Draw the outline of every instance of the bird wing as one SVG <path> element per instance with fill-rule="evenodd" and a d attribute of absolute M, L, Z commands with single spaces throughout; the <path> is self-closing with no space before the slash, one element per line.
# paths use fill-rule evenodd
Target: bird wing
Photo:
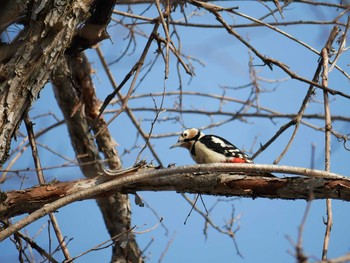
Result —
<path fill-rule="evenodd" d="M 199 139 L 200 142 L 206 145 L 206 147 L 213 151 L 217 152 L 217 153 L 225 155 L 227 157 L 239 158 L 247 160 L 248 162 L 252 162 L 252 160 L 248 155 L 244 153 L 238 148 L 234 145 L 225 139 L 215 135 L 205 135 Z"/>

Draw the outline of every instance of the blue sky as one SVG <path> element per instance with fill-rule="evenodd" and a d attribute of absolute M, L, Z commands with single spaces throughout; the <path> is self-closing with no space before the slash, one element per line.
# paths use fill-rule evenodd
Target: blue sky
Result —
<path fill-rule="evenodd" d="M 159 222 L 149 209 L 136 206 L 131 195 L 133 225 L 137 226 L 137 232 L 147 232 L 136 236 L 142 250 L 152 239 L 153 242 L 145 253 L 150 262 L 157 262 L 170 240 L 172 241 L 162 262 L 296 262 L 287 251 L 295 252 L 288 238 L 296 242 L 297 234 L 307 203 L 303 201 L 294 201 L 238 198 L 234 200 L 220 202 L 212 213 L 212 220 L 221 228 L 229 218 L 234 207 L 236 220 L 234 227 L 240 226 L 236 239 L 242 258 L 237 255 L 232 240 L 209 227 L 207 241 L 203 234 L 204 220 L 194 211 L 185 226 L 183 223 L 191 207 L 179 194 L 173 192 L 139 193 L 152 208 L 156 210 L 166 227 L 159 226 L 150 232 L 145 231 Z M 248 63 L 249 55 L 247 48 L 224 30 L 177 27 L 184 53 L 200 59 L 206 66 L 195 63 L 195 76 L 191 78 L 181 69 L 183 90 L 221 95 L 224 87 L 236 87 L 250 83 Z M 74 239 L 68 244 L 71 254 L 76 255 L 109 238 L 94 200 L 75 203 L 61 209 L 56 214 L 64 235 Z M 311 79 L 317 66 L 318 57 L 300 45 L 266 28 L 238 28 L 237 32 L 247 39 L 263 54 L 280 60 L 301 76 Z M 288 119 L 255 119 L 244 122 L 235 120 L 222 126 L 203 131 L 218 134 L 243 149 L 254 152 L 277 132 Z M 308 88 L 307 84 L 294 80 L 288 80 L 278 83 L 259 82 L 261 89 L 267 91 L 261 93 L 259 99 L 260 105 L 282 113 L 297 113 Z M 302 125 L 291 147 L 280 164 L 293 166 L 310 167 L 312 143 L 316 147 L 315 168 L 324 169 L 324 134 Z M 326 216 L 325 200 L 312 202 L 303 237 L 305 254 L 320 260 L 325 229 L 322 218 Z M 331 235 L 329 257 L 336 257 L 349 252 L 350 244 L 350 230 L 348 226 L 349 203 L 341 201 L 333 201 L 334 224 Z M 124 167 L 132 166 L 143 144 L 126 115 L 122 114 L 109 127 L 119 145 L 118 149 L 120 153 L 136 144 L 137 148 L 122 157 Z M 324 46 L 332 26 L 297 25 L 279 28 L 319 50 Z M 284 12 L 285 20 L 332 20 L 340 11 L 335 8 L 312 7 L 302 4 L 293 3 Z M 185 149 L 168 149 L 177 140 L 176 136 L 150 140 L 165 166 L 170 163 L 181 165 L 194 164 Z M 114 41 L 104 40 L 101 47 L 108 61 L 112 62 L 121 54 L 126 45 L 127 30 L 119 26 L 110 26 L 108 31 Z M 140 85 L 136 92 L 146 94 L 160 92 L 164 89 L 164 63 L 159 59 L 152 71 Z M 74 155 L 68 142 L 66 128 L 62 126 L 38 140 L 43 143 L 73 159 Z M 333 136 L 331 171 L 349 176 L 349 153 Z M 136 50 L 111 67 L 119 84 L 140 55 L 146 39 L 138 36 Z M 51 86 L 47 85 L 29 114 L 33 117 L 44 112 L 53 112 L 61 119 Z M 101 100 L 112 90 L 94 50 L 88 50 L 88 55 L 96 72 L 93 78 L 98 95 Z M 268 149 L 258 156 L 255 162 L 271 164 L 284 148 L 292 133 L 291 129 L 277 139 Z M 183 106 L 187 109 L 218 110 L 219 104 L 217 100 L 184 96 Z M 49 170 L 45 172 L 47 179 L 70 180 L 83 177 L 80 170 L 75 167 Z M 228 118 L 221 116 L 211 117 L 184 113 L 183 120 L 186 127 L 199 127 Z M 239 7 L 239 12 L 258 18 L 269 11 L 260 4 L 252 1 L 236 2 L 232 4 Z M 334 69 L 329 77 L 329 87 L 349 93 L 349 80 Z M 332 114 L 349 116 L 349 101 L 337 96 L 330 96 Z M 13 244 L 6 240 L 0 244 L 0 262 L 11 262 L 17 259 Z M 259 76 L 270 80 L 289 77 L 275 66 L 272 71 L 265 67 L 256 66 L 255 70 Z M 184 128 L 177 122 L 168 121 L 156 123 L 153 134 L 177 132 Z M 90 253 L 75 262 L 108 262 L 110 258 L 110 249 Z M 171 55 L 170 74 L 166 84 L 166 91 L 177 91 L 179 87 L 175 58 Z M 23 172 L 28 177 L 23 183 L 15 176 L 2 189 L 18 189 L 22 183 L 22 188 L 35 184 L 35 173 Z M 305 113 L 323 114 L 322 93 L 318 90 Z M 66 162 L 42 148 L 39 152 L 44 166 L 59 165 Z M 145 131 L 149 131 L 151 122 L 144 119 L 154 119 L 154 112 L 134 111 Z M 131 99 L 128 105 L 132 108 L 139 107 L 155 107 L 151 96 L 143 99 Z M 238 90 L 230 89 L 225 90 L 227 96 L 243 100 L 248 99 L 250 88 Z M 43 225 L 47 225 L 48 218 L 43 218 L 25 229 L 30 236 L 35 235 Z M 55 121 L 50 116 L 35 119 L 37 131 Z M 344 135 L 349 133 L 349 123 L 334 121 L 333 128 Z M 211 15 L 204 13 L 190 21 L 202 23 L 217 23 Z M 16 168 L 33 167 L 28 151 L 22 157 Z M 236 112 L 242 106 L 236 103 L 226 102 L 223 107 L 224 111 Z M 35 240 L 44 247 L 47 242 L 47 226 Z M 345 53 L 337 63 L 348 72 L 349 54 Z M 165 97 L 164 108 L 172 108 L 179 97 Z M 223 16 L 230 23 L 249 23 L 238 16 Z M 145 62 L 145 66 L 155 58 L 153 52 L 157 47 L 153 44 Z M 206 206 L 211 207 L 218 197 L 203 196 Z M 147 149 L 141 156 L 149 162 L 155 160 Z M 145 33 L 150 34 L 152 25 L 139 26 Z M 175 117 L 179 114 L 164 112 L 160 117 Z M 144 16 L 155 17 L 154 9 L 150 9 Z M 309 121 L 314 124 L 323 127 L 323 121 Z M 254 58 L 254 65 L 262 65 L 258 58 Z M 195 7 L 188 7 L 187 12 L 195 11 Z M 154 97 L 159 106 L 161 97 Z M 180 19 L 182 15 L 178 13 L 174 16 Z M 136 6 L 141 11 L 146 7 Z M 125 85 L 124 94 L 129 86 Z M 126 7 L 117 7 L 124 11 Z M 269 23 L 275 19 L 266 19 Z M 278 20 L 282 21 L 277 13 Z"/>

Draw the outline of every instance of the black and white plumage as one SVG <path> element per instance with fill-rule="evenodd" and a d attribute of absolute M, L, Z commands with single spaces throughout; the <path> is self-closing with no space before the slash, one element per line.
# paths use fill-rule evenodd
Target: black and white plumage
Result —
<path fill-rule="evenodd" d="M 208 163 L 253 163 L 253 160 L 246 154 L 241 151 L 235 146 L 225 139 L 215 135 L 206 135 L 199 130 L 194 128 L 190 128 L 182 132 L 178 139 L 177 143 L 169 148 L 183 147 L 189 150 L 192 158 L 195 162 L 199 164 Z"/>

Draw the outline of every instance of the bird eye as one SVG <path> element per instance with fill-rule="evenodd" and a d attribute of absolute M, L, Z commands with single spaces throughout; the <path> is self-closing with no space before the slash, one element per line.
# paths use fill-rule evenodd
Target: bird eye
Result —
<path fill-rule="evenodd" d="M 183 133 L 183 137 L 187 137 L 187 133 Z"/>

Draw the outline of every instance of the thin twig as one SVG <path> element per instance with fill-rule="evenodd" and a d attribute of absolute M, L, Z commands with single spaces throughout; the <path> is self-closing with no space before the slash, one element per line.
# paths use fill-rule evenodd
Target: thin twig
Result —
<path fill-rule="evenodd" d="M 152 96 L 153 103 L 154 101 L 154 107 L 156 111 L 156 115 L 153 120 L 151 126 L 150 130 L 148 134 L 147 139 L 143 147 L 140 151 L 136 159 L 135 164 L 138 163 L 141 157 L 142 152 L 146 149 L 146 147 L 150 145 L 149 141 L 150 141 L 152 133 L 153 133 L 154 125 L 155 125 L 157 120 L 159 117 L 159 116 L 163 110 L 164 98 L 166 97 L 164 96 L 166 89 L 166 83 L 164 80 L 164 84 L 163 95 L 161 99 L 161 103 L 159 108 L 158 108 L 155 100 Z"/>
<path fill-rule="evenodd" d="M 192 203 L 191 209 L 190 210 L 184 221 L 184 225 L 186 225 L 187 221 L 195 207 L 199 197 L 199 194 L 196 194 L 195 200 Z M 187 200 L 187 196 L 183 194 L 182 195 L 185 199 L 186 200 Z M 207 214 L 206 216 L 208 216 Z"/>
<path fill-rule="evenodd" d="M 171 239 L 167 242 L 166 246 L 160 257 L 158 261 L 158 263 L 161 263 L 163 260 L 166 254 L 169 249 L 175 238 L 176 233 L 175 232 Z"/>
<path fill-rule="evenodd" d="M 242 256 L 238 248 L 238 245 L 235 239 L 235 233 L 229 229 L 227 230 L 225 230 L 214 223 L 212 219 L 209 217 L 208 212 L 207 210 L 206 213 L 205 213 L 199 209 L 196 205 L 199 195 L 197 195 L 194 201 L 188 198 L 188 196 L 184 194 L 181 194 L 184 199 L 191 205 L 191 210 L 187 217 L 186 218 L 185 223 L 192 210 L 194 210 L 195 211 L 204 218 L 206 224 L 208 224 L 214 229 L 220 233 L 229 236 L 233 241 L 236 251 L 237 254 L 242 257 Z"/>
<path fill-rule="evenodd" d="M 295 125 L 295 127 L 292 135 L 283 151 L 273 163 L 278 164 L 280 160 L 281 160 L 288 150 L 292 143 L 295 137 L 299 127 L 301 119 L 302 118 L 308 103 L 310 99 L 314 92 L 314 85 L 310 85 L 307 93 L 298 112 L 298 114 L 294 119 L 284 126 L 283 132 L 292 125 Z M 334 26 L 334 28 L 331 32 L 327 41 L 324 49 L 329 50 L 331 49 L 331 46 L 336 37 L 338 32 L 338 28 Z M 318 83 L 319 77 L 322 67 L 324 67 L 324 62 L 321 60 L 319 63 L 312 80 L 312 83 Z M 270 139 L 268 143 L 270 144 L 263 145 L 264 149 L 274 141 Z M 274 136 L 273 138 L 274 140 L 278 137 Z M 279 132 L 278 136 L 281 134 Z M 255 154 L 254 158 L 257 155 Z M 328 64 L 328 59 L 327 62 Z"/>
<path fill-rule="evenodd" d="M 0 184 L 4 182 L 6 179 L 7 173 L 13 171 L 11 168 L 26 150 L 30 144 L 26 141 L 28 141 L 28 137 L 25 137 L 18 146 L 14 149 L 12 151 L 9 156 L 11 159 L 6 167 L 6 168 L 0 170 L 0 172 L 2 172 L 0 180 Z M 63 120 L 56 123 L 55 123 L 36 133 L 34 136 L 36 139 L 50 131 L 50 130 L 55 128 L 65 123 L 64 122 Z M 15 156 L 11 158 L 11 155 L 15 154 L 17 152 Z"/>
<path fill-rule="evenodd" d="M 106 73 L 113 88 L 116 89 L 118 86 L 110 70 L 103 54 L 100 48 L 97 48 L 96 50 L 100 60 Z M 147 142 L 148 138 L 147 134 L 143 131 L 135 116 L 128 106 L 125 103 L 124 108 L 128 116 L 140 135 L 141 135 L 145 142 Z M 153 156 L 157 161 L 159 165 L 163 166 L 160 158 L 151 144 L 148 144 L 148 147 L 151 152 Z M 118 91 L 117 95 L 120 101 L 124 102 L 124 97 Z"/>
<path fill-rule="evenodd" d="M 338 50 L 336 54 L 336 56 L 332 63 L 331 67 L 329 69 L 329 73 L 331 72 L 334 67 L 335 67 L 338 60 L 345 50 L 346 43 L 346 39 L 349 27 L 350 27 L 350 16 L 348 16 L 347 24 L 345 28 L 345 30 L 342 34 L 339 40 L 339 46 Z"/>
<path fill-rule="evenodd" d="M 332 131 L 331 117 L 329 101 L 328 92 L 324 91 L 323 93 L 324 97 L 324 101 L 325 123 L 325 171 L 330 171 L 331 151 L 331 129 Z M 328 247 L 329 247 L 330 235 L 333 223 L 332 208 L 332 204 L 330 199 L 326 199 L 327 214 L 327 218 L 325 234 L 323 245 L 322 255 L 322 259 L 325 260 L 327 259 Z M 329 51 L 331 50 L 326 47 L 322 49 L 323 72 L 322 75 L 322 83 L 324 86 L 328 86 L 328 73 Z M 338 30 L 334 28 L 333 32 Z"/>
<path fill-rule="evenodd" d="M 131 232 L 133 232 L 133 229 L 135 229 L 135 227 L 130 228 L 132 229 L 127 230 L 122 233 L 120 233 L 103 242 L 87 250 L 72 258 L 68 260 L 64 261 L 64 263 L 68 263 L 72 262 L 77 259 L 91 252 L 100 250 L 102 246 L 103 248 L 105 248 L 109 246 L 112 246 L 116 240 L 117 240 Z M 112 242 L 109 244 L 107 243 Z M 105 247 L 103 247 L 104 245 Z"/>
<path fill-rule="evenodd" d="M 145 205 L 154 215 L 159 221 L 161 226 L 162 226 L 165 232 L 165 236 L 168 236 L 169 232 L 169 230 L 163 222 L 161 215 L 160 217 L 157 211 L 149 204 L 148 203 L 147 201 L 143 200 L 142 201 Z"/>
<path fill-rule="evenodd" d="M 17 232 L 16 235 L 27 242 L 27 243 L 41 255 L 49 260 L 49 262 L 56 263 L 58 263 L 58 261 L 51 256 L 50 253 L 48 253 L 41 247 L 35 242 L 32 239 L 25 235 L 20 232 Z"/>
<path fill-rule="evenodd" d="M 304 262 L 306 263 L 307 258 L 304 254 L 302 244 L 303 240 L 302 238 L 307 218 L 311 208 L 312 201 L 309 201 L 306 206 L 303 216 L 302 220 L 298 228 L 298 237 L 296 247 L 296 256 L 298 261 L 296 261 L 302 263 Z"/>
<path fill-rule="evenodd" d="M 195 0 L 190 0 L 188 2 L 196 6 L 204 8 L 213 14 L 217 20 L 221 23 L 228 33 L 235 37 L 250 50 L 268 66 L 272 71 L 272 66 L 275 65 L 280 68 L 292 78 L 299 80 L 299 81 L 307 83 L 328 92 L 333 95 L 337 95 L 342 96 L 346 98 L 350 98 L 350 95 L 340 91 L 332 89 L 321 84 L 317 83 L 305 78 L 300 76 L 291 70 L 288 66 L 281 62 L 277 60 L 263 55 L 246 40 L 240 35 L 231 27 L 230 27 L 219 13 L 219 11 L 224 11 L 217 6 L 203 2 Z M 348 79 L 350 77 L 347 75 Z"/>
<path fill-rule="evenodd" d="M 169 9 L 170 5 L 166 5 L 167 11 L 166 11 L 163 16 L 163 12 L 161 11 L 160 2 L 159 0 L 155 0 L 155 4 L 158 11 L 160 23 L 161 23 L 166 36 L 165 47 L 166 45 L 165 66 L 165 73 L 164 78 L 167 79 L 169 75 L 169 46 L 172 41 L 169 33 L 169 22 L 168 18 L 170 10 Z M 165 20 L 164 16 L 167 18 L 165 22 Z"/>
<path fill-rule="evenodd" d="M 45 180 L 37 148 L 36 142 L 33 129 L 33 124 L 30 120 L 28 114 L 28 112 L 26 112 L 24 118 L 24 120 L 28 134 L 28 138 L 32 151 L 32 155 L 36 169 L 36 172 L 39 184 L 45 184 Z M 56 236 L 61 247 L 66 260 L 67 260 L 71 259 L 70 254 L 64 239 L 55 215 L 53 213 L 49 213 L 49 216 L 53 226 Z"/>
<path fill-rule="evenodd" d="M 130 86 L 127 95 L 123 99 L 122 106 L 120 109 L 111 119 L 106 125 L 107 126 L 122 112 L 124 111 L 129 97 L 131 96 L 133 89 L 134 91 L 135 84 L 146 57 L 149 51 L 152 41 L 153 41 L 159 27 L 159 23 L 155 22 L 152 32 L 150 35 L 148 40 L 139 59 L 125 77 L 118 87 L 114 89 L 114 91 L 107 96 L 104 101 L 100 109 L 99 115 L 97 116 L 95 120 L 98 121 L 105 109 L 114 97 L 119 93 L 121 89 L 132 76 L 134 75 L 132 82 Z M 102 127 L 101 130 L 95 134 L 95 137 L 98 136 L 99 132 L 103 131 Z M 91 126 L 96 125 L 94 121 Z M 99 47 L 96 49 L 100 50 Z"/>
<path fill-rule="evenodd" d="M 293 21 L 287 21 L 271 22 L 267 24 L 274 26 L 279 26 L 300 25 L 331 25 L 346 26 L 346 24 L 341 22 L 332 20 L 328 21 L 304 20 L 297 20 Z M 222 25 L 218 24 L 193 23 L 183 21 L 170 21 L 170 24 L 177 26 L 191 27 L 198 28 L 206 28 L 213 29 L 222 28 Z M 124 12 L 120 10 L 114 10 L 113 13 L 122 16 L 145 21 L 149 24 L 153 22 L 154 18 L 139 15 L 131 13 Z M 231 24 L 230 27 L 240 28 L 261 27 L 266 26 L 261 23 L 257 23 L 253 23 L 245 24 Z M 259 18 L 259 22 L 263 20 L 267 17 L 265 16 Z M 138 24 L 146 24 L 141 22 L 136 22 L 131 25 Z"/>

